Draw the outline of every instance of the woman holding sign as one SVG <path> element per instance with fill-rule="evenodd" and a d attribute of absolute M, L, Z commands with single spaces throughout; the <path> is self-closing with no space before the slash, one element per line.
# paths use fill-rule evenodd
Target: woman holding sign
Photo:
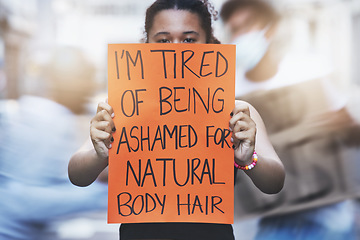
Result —
<path fill-rule="evenodd" d="M 232 135 L 231 139 L 234 151 L 234 168 L 244 170 L 258 188 L 262 191 L 270 194 L 279 192 L 282 188 L 284 180 L 284 169 L 281 162 L 268 139 L 265 127 L 261 118 L 255 109 L 245 102 L 236 101 L 234 109 L 229 114 L 229 128 Z M 212 24 L 213 10 L 207 0 L 157 0 L 147 10 L 145 23 L 146 43 L 220 43 L 213 35 Z M 97 113 L 91 121 L 90 134 L 91 140 L 76 153 L 72 157 L 69 163 L 69 177 L 72 183 L 79 186 L 86 186 L 92 183 L 108 165 L 108 149 L 112 148 L 114 140 L 112 134 L 117 130 L 113 120 L 115 114 L 110 104 L 103 102 L 98 105 Z M 234 239 L 232 228 L 230 224 L 195 223 L 132 223 L 121 225 L 120 232 L 121 239 L 184 239 L 188 240 L 195 239 Z"/>

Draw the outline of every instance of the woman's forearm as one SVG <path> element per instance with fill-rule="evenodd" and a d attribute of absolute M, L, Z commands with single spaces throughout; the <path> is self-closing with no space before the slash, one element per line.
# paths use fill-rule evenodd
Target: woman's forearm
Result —
<path fill-rule="evenodd" d="M 106 168 L 108 164 L 107 159 L 100 159 L 96 153 L 95 149 L 91 149 L 87 150 L 81 150 L 75 153 L 71 158 L 68 167 L 68 173 L 70 181 L 75 185 L 80 186 L 87 186 L 94 182 L 101 172 Z"/>
<path fill-rule="evenodd" d="M 258 160 L 256 165 L 253 169 L 244 171 L 251 179 L 256 186 L 263 192 L 269 194 L 274 194 L 279 192 L 283 187 L 285 177 L 285 173 L 284 168 L 281 162 L 274 159 L 268 158 L 258 154 Z"/>

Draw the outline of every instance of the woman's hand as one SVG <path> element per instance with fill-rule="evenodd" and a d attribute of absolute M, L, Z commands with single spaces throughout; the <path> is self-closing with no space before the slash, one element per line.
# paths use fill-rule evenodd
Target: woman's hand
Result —
<path fill-rule="evenodd" d="M 233 133 L 232 138 L 233 140 L 235 161 L 241 166 L 245 166 L 252 163 L 252 157 L 255 147 L 258 156 L 258 160 L 256 166 L 250 170 L 245 171 L 245 172 L 259 189 L 265 193 L 271 194 L 279 192 L 282 188 L 284 183 L 285 175 L 284 167 L 281 162 L 268 138 L 265 126 L 259 114 L 254 107 L 247 103 L 242 101 L 235 101 L 235 107 L 232 112 L 232 116 L 229 122 L 230 128 Z"/>
<path fill-rule="evenodd" d="M 106 103 L 103 102 L 98 104 L 97 113 L 91 121 L 90 124 L 90 138 L 71 158 L 69 162 L 68 169 L 69 179 L 74 185 L 81 186 L 88 186 L 97 179 L 99 175 L 103 180 L 107 178 L 107 172 L 103 172 L 108 165 L 108 149 L 110 148 L 113 141 L 112 133 L 116 131 L 112 118 L 114 117 L 114 113 L 112 107 Z"/>
<path fill-rule="evenodd" d="M 108 103 L 102 102 L 98 104 L 97 112 L 93 119 L 91 120 L 90 125 L 90 136 L 95 150 L 99 158 L 103 160 L 108 160 L 108 149 L 112 148 L 112 143 L 114 140 L 111 134 L 116 131 L 116 129 L 112 118 L 114 117 L 114 112 L 111 106 Z"/>
<path fill-rule="evenodd" d="M 244 166 L 248 165 L 252 163 L 252 156 L 255 148 L 256 128 L 256 124 L 250 116 L 250 112 L 248 104 L 244 102 L 236 100 L 235 103 L 235 107 L 231 113 L 231 118 L 229 122 L 229 126 L 232 133 L 232 139 L 234 151 L 235 160 L 239 165 Z"/>

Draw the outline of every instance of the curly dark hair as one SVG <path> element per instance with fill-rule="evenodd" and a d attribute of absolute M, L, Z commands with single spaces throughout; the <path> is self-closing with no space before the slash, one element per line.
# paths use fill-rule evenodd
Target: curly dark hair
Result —
<path fill-rule="evenodd" d="M 206 34 L 206 43 L 213 43 L 217 44 L 221 42 L 213 35 L 212 19 L 217 20 L 217 13 L 211 3 L 207 0 L 157 0 L 146 10 L 145 25 L 145 42 L 148 42 L 149 36 L 148 37 L 149 32 L 153 25 L 154 18 L 157 13 L 163 10 L 175 9 L 176 10 L 185 10 L 198 15 L 200 19 L 202 28 L 203 28 Z"/>

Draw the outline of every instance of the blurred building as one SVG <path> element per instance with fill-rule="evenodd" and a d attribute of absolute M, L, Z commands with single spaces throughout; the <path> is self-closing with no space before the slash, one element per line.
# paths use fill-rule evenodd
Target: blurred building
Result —
<path fill-rule="evenodd" d="M 26 2 L 28 3 L 23 5 L 21 1 L 11 1 L 1 0 L 0 3 L 0 97 L 11 98 L 18 98 L 20 94 L 19 89 L 22 84 L 21 80 L 24 54 L 26 49 L 25 45 L 30 39 L 34 33 L 35 27 L 35 17 L 37 13 L 37 0 L 31 0 Z"/>

